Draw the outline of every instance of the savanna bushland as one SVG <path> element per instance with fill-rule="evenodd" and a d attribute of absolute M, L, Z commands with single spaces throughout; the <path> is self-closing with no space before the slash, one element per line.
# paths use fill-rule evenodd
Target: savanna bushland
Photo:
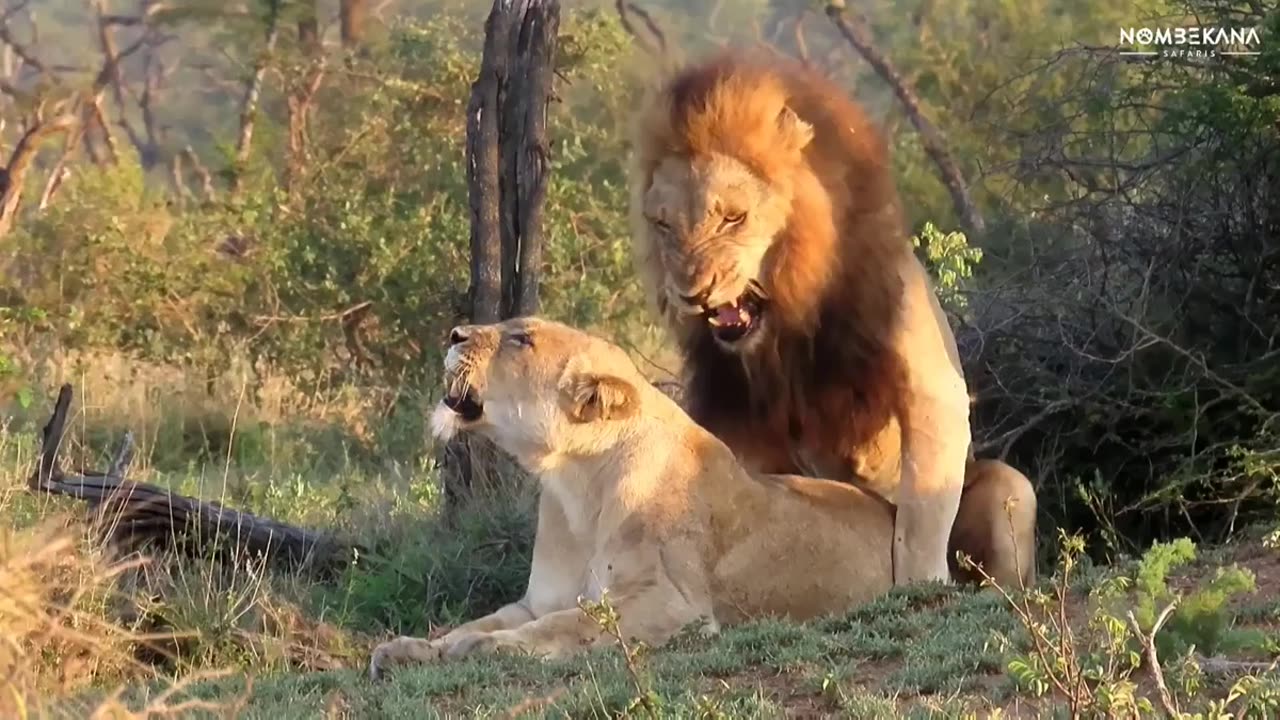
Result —
<path fill-rule="evenodd" d="M 849 615 L 804 625 L 768 620 L 658 650 L 625 644 L 562 663 L 506 656 L 406 671 L 375 685 L 361 671 L 371 645 L 393 633 L 428 634 L 518 597 L 528 569 L 533 488 L 511 469 L 480 473 L 445 505 L 441 450 L 426 437 L 424 413 L 438 397 L 442 338 L 473 310 L 466 117 L 492 7 L 478 0 L 5 0 L 0 29 L 0 669 L 3 717 L 242 717 L 605 716 L 1112 716 L 1277 717 L 1280 713 L 1280 517 L 1280 5 L 1274 0 L 866 0 L 566 0 L 560 4 L 547 125 L 549 160 L 537 279 L 542 313 L 616 338 L 658 382 L 679 379 L 678 360 L 646 308 L 628 257 L 625 175 L 631 109 L 654 69 L 729 43 L 763 43 L 836 76 L 885 127 L 912 232 L 952 319 L 968 374 L 979 453 L 1007 458 L 1034 479 L 1040 498 L 1040 585 L 1034 588 L 905 588 Z M 103 470 L 327 537 L 339 548 L 324 567 L 277 563 L 177 522 L 136 523 L 117 505 L 34 491 L 42 429 L 64 382 L 75 392 L 58 461 L 66 471 Z M 1122 29 L 1191 27 L 1253 30 L 1200 44 L 1121 34 Z"/>

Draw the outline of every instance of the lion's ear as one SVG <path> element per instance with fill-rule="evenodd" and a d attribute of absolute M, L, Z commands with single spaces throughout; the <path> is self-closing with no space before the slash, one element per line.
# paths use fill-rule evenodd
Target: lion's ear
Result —
<path fill-rule="evenodd" d="M 639 399 L 636 388 L 625 380 L 614 376 L 583 373 L 573 375 L 562 386 L 562 405 L 566 413 L 573 421 L 582 423 L 626 418 L 636 411 Z"/>
<path fill-rule="evenodd" d="M 777 121 L 780 132 L 794 150 L 800 150 L 807 146 L 814 136 L 814 130 L 812 125 L 799 117 L 797 113 L 789 107 L 784 106 L 779 113 Z"/>

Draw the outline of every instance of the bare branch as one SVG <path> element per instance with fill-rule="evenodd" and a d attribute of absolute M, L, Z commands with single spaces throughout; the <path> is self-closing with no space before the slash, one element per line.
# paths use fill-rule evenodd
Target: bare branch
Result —
<path fill-rule="evenodd" d="M 8 23 L 12 16 L 26 9 L 28 2 L 22 2 L 8 9 L 0 20 L 0 41 L 11 50 L 20 59 L 27 65 L 39 72 L 44 72 L 48 69 L 42 61 L 23 43 L 14 37 Z"/>
<path fill-rule="evenodd" d="M 123 127 L 131 142 L 138 151 L 145 168 L 155 163 L 154 138 L 144 139 L 127 119 L 124 113 L 126 107 L 125 88 L 121 66 L 123 61 L 145 47 L 149 47 L 154 41 L 151 33 L 147 32 L 123 50 L 118 49 L 112 29 L 112 23 L 107 21 L 106 0 L 91 0 L 97 19 L 97 37 L 100 50 L 103 56 L 103 63 L 93 84 L 93 104 L 98 108 L 95 112 L 101 114 L 101 98 L 105 89 L 110 87 L 119 115 L 119 125 Z M 103 122 L 103 132 L 109 134 L 108 126 Z"/>
<path fill-rule="evenodd" d="M 807 66 L 812 64 L 811 61 L 803 24 L 806 13 L 801 13 L 794 21 L 794 40 L 796 44 L 796 48 L 797 56 L 801 63 Z"/>
<path fill-rule="evenodd" d="M 158 14 L 173 10 L 174 6 L 160 2 L 147 2 L 140 15 L 126 16 L 122 15 L 106 14 L 100 16 L 100 21 L 108 25 L 115 25 L 127 27 L 142 25 L 146 23 Z"/>
<path fill-rule="evenodd" d="M 874 41 L 870 27 L 865 18 L 859 12 L 847 13 L 842 9 L 843 3 L 832 3 L 827 6 L 827 14 L 843 36 L 876 72 L 893 90 L 905 112 L 920 136 L 926 152 L 933 161 L 950 193 L 957 213 L 968 230 L 980 233 L 985 230 L 985 221 L 969 193 L 968 184 L 949 150 L 941 132 L 925 114 L 915 91 Z"/>
<path fill-rule="evenodd" d="M 648 54 L 661 58 L 666 57 L 669 51 L 666 35 L 650 13 L 635 3 L 627 0 L 615 0 L 615 7 L 624 28 Z M 638 17 L 648 31 L 648 37 L 642 36 L 635 27 L 631 19 L 632 14 Z"/>
<path fill-rule="evenodd" d="M 298 22 L 299 41 L 307 58 L 306 69 L 299 82 L 293 84 L 286 96 L 288 139 L 285 169 L 285 186 L 288 193 L 293 194 L 309 163 L 309 119 L 315 100 L 326 75 L 326 65 L 321 46 L 315 4 L 304 6 L 304 15 Z"/>
<path fill-rule="evenodd" d="M 977 454 L 983 454 L 996 447 L 1000 447 L 999 459 L 1004 460 L 1017 440 L 1054 414 L 1069 406 L 1069 401 L 1059 400 L 1049 404 L 1020 425 L 995 437 L 979 442 L 975 442 L 973 446 L 973 452 Z"/>
<path fill-rule="evenodd" d="M 106 120 L 101 103 L 101 95 L 90 98 L 87 110 L 92 119 L 92 125 L 98 128 L 102 134 L 104 144 L 106 148 L 106 157 L 100 160 L 95 158 L 96 163 L 113 165 L 118 163 L 119 153 L 115 138 Z"/>
<path fill-rule="evenodd" d="M 77 115 L 72 113 L 60 114 L 46 120 L 38 112 L 32 122 L 14 147 L 0 182 L 0 237 L 4 237 L 12 230 L 21 202 L 26 176 L 39 149 L 40 144 L 46 139 L 56 134 L 67 132 L 77 126 L 79 121 Z"/>
<path fill-rule="evenodd" d="M 1127 615 L 1131 628 L 1144 647 L 1148 669 L 1156 685 L 1162 707 L 1170 717 L 1176 718 L 1181 717 L 1181 713 L 1165 682 L 1155 646 L 1155 637 L 1177 607 L 1178 601 L 1174 600 L 1162 610 L 1156 619 L 1149 634 L 1143 632 L 1132 611 L 1128 611 Z"/>
<path fill-rule="evenodd" d="M 205 201 L 213 201 L 216 197 L 216 192 L 213 183 L 212 175 L 191 146 L 187 144 L 181 154 L 191 165 L 192 170 L 201 181 L 201 188 Z"/>
<path fill-rule="evenodd" d="M 70 176 L 71 171 L 67 165 L 70 158 L 77 148 L 84 133 L 84 124 L 80 123 L 74 130 L 66 133 L 63 148 L 58 160 L 48 175 L 44 189 L 40 197 L 37 209 L 42 212 L 48 208 L 54 196 L 66 178 Z"/>
<path fill-rule="evenodd" d="M 184 175 L 184 168 L 183 155 L 180 153 L 173 155 L 170 159 L 170 178 L 175 193 L 177 197 L 184 201 L 191 197 L 191 193 L 185 182 Z"/>
<path fill-rule="evenodd" d="M 257 112 L 266 71 L 271 60 L 279 34 L 279 23 L 281 8 L 281 0 L 271 0 L 269 16 L 267 22 L 265 47 L 255 64 L 254 70 L 245 85 L 243 98 L 240 107 L 240 128 L 236 147 L 235 162 L 231 191 L 233 195 L 238 194 L 242 186 L 244 172 L 250 156 Z"/>

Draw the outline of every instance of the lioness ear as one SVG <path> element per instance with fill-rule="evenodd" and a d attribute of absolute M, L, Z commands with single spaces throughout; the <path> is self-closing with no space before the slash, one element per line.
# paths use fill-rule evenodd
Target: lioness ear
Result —
<path fill-rule="evenodd" d="M 638 405 L 637 391 L 630 383 L 614 376 L 587 374 L 575 374 L 566 381 L 562 387 L 562 404 L 567 415 L 576 422 L 582 423 L 625 418 L 634 413 Z"/>
<path fill-rule="evenodd" d="M 813 126 L 799 117 L 791 108 L 784 106 L 778 115 L 777 122 L 782 135 L 793 149 L 800 150 L 807 146 L 814 136 Z"/>

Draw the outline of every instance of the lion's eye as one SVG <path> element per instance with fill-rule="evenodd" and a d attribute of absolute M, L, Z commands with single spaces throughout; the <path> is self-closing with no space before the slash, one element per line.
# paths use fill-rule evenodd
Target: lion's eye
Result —
<path fill-rule="evenodd" d="M 659 218 L 651 218 L 650 221 L 656 229 L 660 231 L 665 233 L 670 231 L 670 225 L 663 220 Z"/>
<path fill-rule="evenodd" d="M 506 342 L 515 346 L 525 348 L 532 347 L 533 342 L 530 336 L 526 333 L 513 333 L 506 336 Z"/>
<path fill-rule="evenodd" d="M 723 221 L 723 227 L 729 227 L 739 225 L 746 219 L 746 213 L 744 210 L 743 212 L 726 214 Z"/>

